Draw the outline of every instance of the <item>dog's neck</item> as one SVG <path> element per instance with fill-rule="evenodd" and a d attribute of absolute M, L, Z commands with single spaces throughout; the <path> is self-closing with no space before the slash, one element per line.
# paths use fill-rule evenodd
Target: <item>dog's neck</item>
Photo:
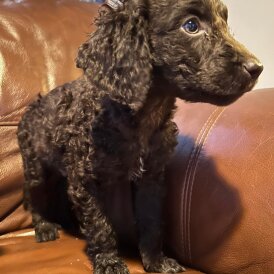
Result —
<path fill-rule="evenodd" d="M 176 98 L 168 94 L 168 85 L 162 85 L 164 84 L 158 81 L 154 83 L 149 91 L 145 102 L 141 109 L 136 113 L 136 120 L 138 121 L 138 125 L 142 132 L 147 133 L 143 137 L 144 140 L 148 140 L 151 135 L 158 129 L 165 125 L 166 122 L 173 118 L 173 116 L 175 109 L 175 104 Z"/>

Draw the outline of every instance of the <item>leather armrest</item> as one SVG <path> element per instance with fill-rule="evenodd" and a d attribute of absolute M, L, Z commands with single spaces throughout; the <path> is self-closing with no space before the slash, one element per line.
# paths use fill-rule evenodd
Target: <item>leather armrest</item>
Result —
<path fill-rule="evenodd" d="M 271 273 L 274 268 L 274 217 L 273 213 L 274 203 L 274 113 L 273 109 L 274 95 L 274 89 L 267 89 L 248 93 L 236 102 L 228 107 L 217 107 L 206 104 L 188 104 L 178 100 L 178 109 L 175 119 L 180 129 L 179 144 L 169 167 L 168 224 L 168 232 L 167 240 L 169 245 L 181 260 L 197 267 L 208 273 Z"/>

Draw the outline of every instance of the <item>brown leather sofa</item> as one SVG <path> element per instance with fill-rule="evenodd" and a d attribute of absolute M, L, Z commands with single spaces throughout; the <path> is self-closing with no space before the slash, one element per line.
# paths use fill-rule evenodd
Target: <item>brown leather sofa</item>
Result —
<path fill-rule="evenodd" d="M 274 273 L 274 108 L 274 89 L 266 89 L 247 94 L 235 103 L 227 107 L 217 107 L 206 104 L 188 104 L 178 100 L 178 109 L 175 119 L 180 129 L 179 144 L 169 166 L 168 178 L 169 190 L 166 206 L 167 227 L 166 232 L 166 243 L 170 250 L 180 262 L 196 270 L 189 269 L 187 273 L 210 273 L 269 274 Z M 97 11 L 97 5 L 74 0 L 24 0 L 18 1 L 6 0 L 0 2 L 0 247 L 0 273 L 61 274 L 92 273 L 91 265 L 84 253 L 84 241 L 62 232 L 60 240 L 44 243 L 35 243 L 29 214 L 22 209 L 22 191 L 23 177 L 21 160 L 16 138 L 17 124 L 27 104 L 33 100 L 39 92 L 44 93 L 58 85 L 76 78 L 82 73 L 75 68 L 74 61 L 78 47 L 93 29 L 91 23 Z M 109 199 L 110 213 L 123 240 L 134 246 L 134 224 L 131 214 L 129 189 L 113 189 Z M 139 257 L 129 250 L 124 256 L 130 268 L 131 273 L 144 273 Z M 130 249 L 136 251 L 136 246 Z"/>

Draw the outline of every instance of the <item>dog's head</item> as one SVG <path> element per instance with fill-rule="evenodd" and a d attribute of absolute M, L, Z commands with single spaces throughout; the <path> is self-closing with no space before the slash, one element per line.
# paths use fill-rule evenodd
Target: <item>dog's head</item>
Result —
<path fill-rule="evenodd" d="M 103 11 L 97 22 L 98 29 L 91 37 L 89 41 L 80 48 L 78 59 L 78 66 L 84 69 L 101 88 L 111 90 L 115 96 L 136 109 L 141 106 L 154 79 L 159 77 L 168 81 L 170 85 L 167 92 L 172 95 L 190 101 L 210 102 L 219 105 L 224 105 L 234 101 L 247 91 L 252 89 L 263 68 L 257 58 L 253 55 L 230 34 L 227 22 L 228 13 L 225 5 L 219 0 L 120 0 L 123 4 L 116 7 L 109 12 Z"/>
<path fill-rule="evenodd" d="M 155 0 L 151 1 L 150 11 L 153 10 L 150 17 L 150 38 L 154 62 L 160 69 L 165 77 L 177 86 L 176 95 L 181 98 L 191 101 L 203 101 L 218 104 L 226 104 L 232 102 L 241 96 L 243 93 L 252 89 L 263 68 L 257 58 L 253 55 L 231 35 L 227 24 L 228 12 L 226 6 L 219 0 Z"/>

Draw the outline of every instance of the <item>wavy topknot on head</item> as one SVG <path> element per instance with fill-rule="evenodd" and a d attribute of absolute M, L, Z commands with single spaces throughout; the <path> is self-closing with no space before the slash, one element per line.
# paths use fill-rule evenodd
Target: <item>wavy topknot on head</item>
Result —
<path fill-rule="evenodd" d="M 116 11 L 103 9 L 99 12 L 99 16 L 95 21 L 97 29 L 91 36 L 89 40 L 80 47 L 77 59 L 77 67 L 82 68 L 86 76 L 88 76 L 90 81 L 99 88 L 107 92 L 113 99 L 129 106 L 134 110 L 138 110 L 143 104 L 150 86 L 152 69 L 150 49 L 148 39 L 147 5 L 145 0 L 137 0 L 135 1 L 127 1 L 124 6 Z"/>

